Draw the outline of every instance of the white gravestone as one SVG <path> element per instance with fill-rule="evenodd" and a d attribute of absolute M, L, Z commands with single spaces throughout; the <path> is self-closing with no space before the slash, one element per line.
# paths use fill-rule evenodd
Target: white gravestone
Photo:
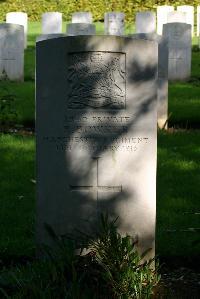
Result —
<path fill-rule="evenodd" d="M 24 34 L 23 25 L 9 24 L 3 23 L 5 24 L 0 24 L 0 80 L 4 80 L 8 79 L 12 81 L 23 81 L 24 77 Z"/>
<path fill-rule="evenodd" d="M 119 216 L 119 231 L 138 239 L 138 248 L 140 253 L 150 248 L 148 258 L 153 257 L 155 253 L 156 187 L 157 129 L 157 77 L 158 47 L 157 43 L 151 41 L 112 36 L 75 36 L 53 39 L 37 43 L 36 56 L 36 113 L 37 159 L 37 242 L 50 244 L 51 240 L 44 226 L 45 222 L 52 227 L 57 235 L 63 235 L 74 232 L 78 229 L 86 233 L 91 226 L 97 229 L 100 213 L 107 213 L 112 220 Z"/>
<path fill-rule="evenodd" d="M 24 48 L 27 48 L 27 39 L 28 23 L 28 17 L 26 13 L 20 12 L 10 12 L 6 14 L 6 23 L 16 24 L 21 25 L 24 27 Z"/>
<path fill-rule="evenodd" d="M 72 14 L 72 23 L 83 23 L 92 24 L 92 14 L 89 12 L 76 12 Z"/>
<path fill-rule="evenodd" d="M 45 40 L 50 39 L 61 37 L 63 37 L 67 35 L 65 34 L 43 34 L 39 36 L 37 36 L 36 41 L 37 42 Z"/>
<path fill-rule="evenodd" d="M 95 25 L 86 23 L 72 23 L 67 25 L 67 34 L 68 36 L 85 35 L 94 35 L 96 34 L 96 30 Z"/>
<path fill-rule="evenodd" d="M 140 12 L 136 14 L 136 33 L 155 33 L 156 31 L 156 17 L 155 13 L 150 11 L 145 11 L 147 12 Z"/>
<path fill-rule="evenodd" d="M 44 13 L 42 16 L 42 34 L 57 34 L 62 33 L 62 13 L 56 12 L 47 12 L 49 13 Z"/>
<path fill-rule="evenodd" d="M 125 17 L 124 13 L 116 12 L 108 12 L 104 14 L 104 31 L 106 35 L 116 35 L 120 36 L 124 34 L 124 19 Z"/>
<path fill-rule="evenodd" d="M 136 34 L 130 35 L 132 38 L 137 39 L 143 39 L 152 41 L 156 41 L 158 44 L 158 80 L 157 101 L 157 119 L 158 127 L 162 129 L 167 129 L 168 123 L 167 125 L 168 115 L 168 51 L 169 53 L 168 47 L 168 43 L 166 39 L 164 39 L 164 37 L 159 35 L 155 33 L 151 34 Z"/>
<path fill-rule="evenodd" d="M 200 6 L 197 6 L 197 36 L 199 36 L 200 32 Z"/>
<path fill-rule="evenodd" d="M 163 24 L 166 24 L 167 22 L 167 16 L 168 12 L 170 12 L 174 11 L 174 7 L 172 6 L 165 5 L 161 6 L 158 6 L 157 9 L 157 33 L 160 35 L 162 35 L 163 28 Z"/>
<path fill-rule="evenodd" d="M 192 31 L 192 37 L 194 34 L 194 7 L 189 5 L 181 5 L 183 6 L 179 6 L 177 7 L 177 11 L 178 11 L 182 12 L 186 14 L 186 23 L 191 25 Z"/>
<path fill-rule="evenodd" d="M 190 78 L 191 72 L 191 25 L 187 24 L 179 23 L 171 23 L 163 25 L 163 34 L 164 38 L 168 41 L 169 52 L 168 71 L 168 76 L 169 80 L 186 80 Z"/>
<path fill-rule="evenodd" d="M 173 11 L 175 12 L 169 12 L 167 15 L 167 23 L 186 23 L 186 13 L 177 11 Z"/>

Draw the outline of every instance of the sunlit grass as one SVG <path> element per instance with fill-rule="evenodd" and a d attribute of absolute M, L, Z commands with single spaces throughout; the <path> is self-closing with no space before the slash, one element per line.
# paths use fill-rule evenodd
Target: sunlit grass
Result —
<path fill-rule="evenodd" d="M 180 230 L 191 228 L 199 228 L 200 219 L 198 215 L 192 214 L 199 211 L 199 203 L 200 161 L 200 131 L 186 132 L 177 132 L 172 134 L 168 133 L 163 133 L 159 134 L 158 145 L 158 163 L 157 186 L 157 245 L 158 253 L 165 255 L 179 255 L 183 256 L 190 255 L 198 255 L 199 246 L 193 246 L 193 241 L 198 238 L 198 232 L 180 232 Z M 167 230 L 179 230 L 176 232 L 167 232 Z"/>

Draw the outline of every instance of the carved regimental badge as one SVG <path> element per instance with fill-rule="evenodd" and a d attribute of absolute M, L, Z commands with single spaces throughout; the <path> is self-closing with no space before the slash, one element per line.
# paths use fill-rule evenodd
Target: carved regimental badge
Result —
<path fill-rule="evenodd" d="M 125 78 L 126 74 L 125 67 L 125 53 L 95 52 L 81 52 L 79 53 L 70 53 L 69 56 L 68 79 L 68 98 L 67 107 L 73 109 L 83 109 L 88 107 L 95 108 L 101 108 L 121 109 L 125 108 L 126 97 Z"/>

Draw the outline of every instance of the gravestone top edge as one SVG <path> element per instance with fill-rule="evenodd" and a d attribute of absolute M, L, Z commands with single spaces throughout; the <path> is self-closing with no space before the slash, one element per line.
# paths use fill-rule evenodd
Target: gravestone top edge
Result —
<path fill-rule="evenodd" d="M 172 5 L 160 5 L 158 6 L 156 7 L 159 8 L 161 7 L 164 8 L 168 7 L 166 8 L 171 7 L 175 7 Z"/>
<path fill-rule="evenodd" d="M 0 23 L 0 28 L 10 28 L 8 27 L 12 28 L 13 27 L 14 29 L 14 26 L 17 30 L 17 28 L 23 30 L 24 32 L 24 26 L 22 25 L 11 23 L 2 23 L 1 25 Z"/>
<path fill-rule="evenodd" d="M 53 33 L 49 34 L 41 34 L 36 37 L 36 43 L 43 41 L 44 40 L 40 40 L 41 38 L 45 38 L 43 39 L 47 38 L 47 39 L 49 38 L 54 39 L 58 38 L 62 37 L 60 38 L 67 36 L 67 34 L 62 33 L 58 34 L 60 33 Z"/>
<path fill-rule="evenodd" d="M 150 14 L 154 15 L 157 14 L 153 11 L 149 10 L 145 11 L 140 11 L 135 14 Z"/>
<path fill-rule="evenodd" d="M 54 11 L 50 11 L 52 12 L 46 12 L 41 15 L 45 15 L 48 14 L 46 15 L 51 14 L 62 14 L 62 12 Z"/>
<path fill-rule="evenodd" d="M 68 25 L 73 26 L 78 25 L 79 26 L 83 25 L 90 26 L 94 26 L 95 28 L 95 25 L 94 24 L 82 22 L 78 23 L 74 22 L 76 23 L 69 23 L 65 26 L 70 26 Z"/>
<path fill-rule="evenodd" d="M 14 14 L 18 13 L 17 14 L 29 15 L 25 12 L 17 11 L 11 11 L 13 12 L 9 12 L 5 15 Z"/>
<path fill-rule="evenodd" d="M 91 39 L 95 41 L 102 40 L 102 41 L 111 40 L 115 41 L 120 40 L 125 42 L 129 41 L 132 42 L 133 40 L 134 39 L 130 36 L 104 35 L 84 35 L 70 36 L 64 35 L 66 36 L 57 37 L 50 39 L 37 42 L 37 44 L 43 43 L 53 43 L 56 41 L 57 42 L 65 40 L 65 41 L 69 40 L 79 40 L 84 41 L 91 40 Z M 157 44 L 157 41 L 151 40 L 141 39 L 143 40 L 137 40 L 137 42 L 143 42 Z M 80 50 L 81 53 L 84 50 Z M 111 51 L 112 53 L 112 50 Z"/>
<path fill-rule="evenodd" d="M 194 6 L 190 5 L 180 5 L 176 7 L 179 8 L 189 8 L 187 7 L 194 9 Z"/>
<path fill-rule="evenodd" d="M 182 22 L 173 22 L 169 23 L 163 24 L 163 26 L 170 26 L 175 25 L 183 27 L 187 28 L 185 27 L 191 28 L 192 27 L 191 24 L 189 24 Z"/>
<path fill-rule="evenodd" d="M 73 12 L 72 15 L 77 14 L 81 14 L 79 13 L 84 14 L 86 13 L 91 14 L 91 12 L 89 11 L 76 11 L 78 12 Z"/>
<path fill-rule="evenodd" d="M 156 33 L 135 33 L 133 34 L 129 34 L 124 37 L 127 37 L 134 38 L 134 37 L 138 38 L 142 38 L 146 39 L 146 38 L 150 39 L 154 39 L 152 40 L 155 41 L 159 43 L 160 42 L 165 39 L 164 38 L 163 36 Z"/>
<path fill-rule="evenodd" d="M 112 14 L 123 15 L 125 16 L 125 13 L 118 11 L 109 11 L 111 12 L 106 12 L 103 14 L 107 15 L 111 14 L 112 16 Z"/>

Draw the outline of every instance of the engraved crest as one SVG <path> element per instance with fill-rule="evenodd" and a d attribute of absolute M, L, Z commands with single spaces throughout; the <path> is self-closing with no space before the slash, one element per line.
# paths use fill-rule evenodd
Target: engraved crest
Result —
<path fill-rule="evenodd" d="M 68 83 L 69 87 L 68 96 L 68 100 L 67 107 L 73 109 L 83 109 L 87 107 L 96 108 L 105 108 L 120 109 L 125 108 L 125 53 L 96 52 L 82 52 L 80 53 L 73 53 L 69 54 L 69 58 L 70 62 L 68 70 Z"/>

